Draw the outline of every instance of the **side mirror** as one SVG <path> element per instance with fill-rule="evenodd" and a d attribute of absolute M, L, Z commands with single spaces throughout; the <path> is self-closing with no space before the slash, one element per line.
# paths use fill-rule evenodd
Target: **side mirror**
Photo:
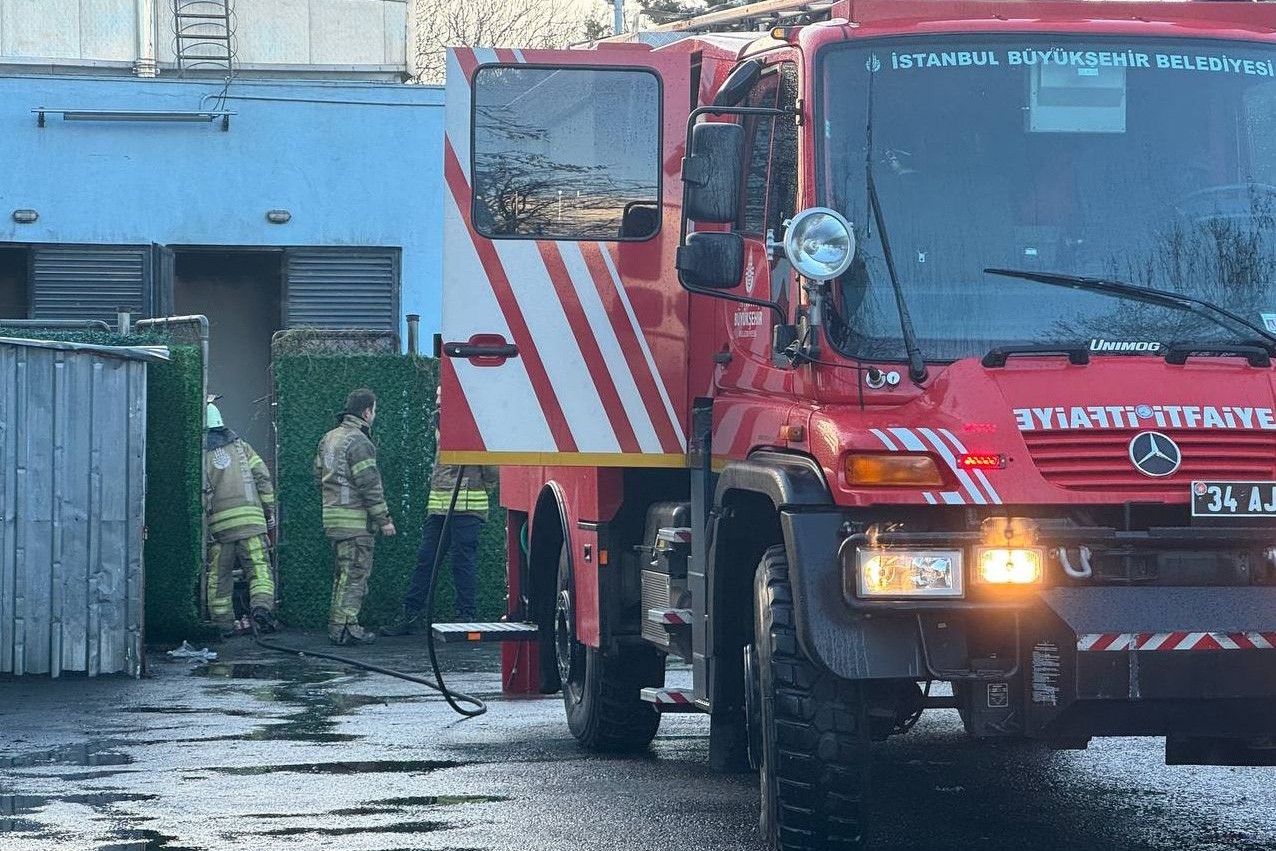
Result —
<path fill-rule="evenodd" d="M 692 221 L 710 223 L 734 223 L 738 217 L 744 142 L 744 130 L 740 124 L 714 123 L 700 123 L 692 128 L 690 154 L 683 160 L 682 178 L 686 186 L 685 216 Z"/>
<path fill-rule="evenodd" d="M 731 107 L 742 103 L 761 75 L 765 65 L 759 59 L 751 59 L 744 62 L 732 70 L 714 98 L 713 105 Z"/>
<path fill-rule="evenodd" d="M 677 267 L 683 284 L 693 288 L 719 290 L 733 289 L 739 285 L 744 271 L 745 247 L 743 238 L 737 234 L 725 232 L 699 232 L 689 235 L 685 246 L 678 248 Z"/>
<path fill-rule="evenodd" d="M 660 230 L 660 208 L 655 202 L 639 201 L 626 204 L 623 211 L 619 237 L 623 239 L 633 239 L 638 240 L 647 239 L 655 235 Z"/>

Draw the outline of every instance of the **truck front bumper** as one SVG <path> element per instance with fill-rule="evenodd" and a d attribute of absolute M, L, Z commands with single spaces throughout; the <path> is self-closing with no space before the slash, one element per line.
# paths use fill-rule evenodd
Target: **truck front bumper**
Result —
<path fill-rule="evenodd" d="M 1012 603 L 983 604 L 973 600 L 927 602 L 923 604 L 849 605 L 843 593 L 842 567 L 837 554 L 844 518 L 839 512 L 795 512 L 782 515 L 793 585 L 795 618 L 800 641 L 811 658 L 835 674 L 852 679 L 947 679 L 956 681 L 968 701 L 990 724 L 979 732 L 1063 740 L 1123 735 L 1262 737 L 1276 735 L 1276 587 L 1128 587 L 1108 586 L 1043 588 Z M 987 635 L 992 633 L 999 651 L 989 657 Z"/>

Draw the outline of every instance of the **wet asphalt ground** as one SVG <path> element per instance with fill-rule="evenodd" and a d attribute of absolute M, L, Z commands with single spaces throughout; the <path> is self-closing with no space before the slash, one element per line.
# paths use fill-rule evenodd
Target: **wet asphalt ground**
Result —
<path fill-rule="evenodd" d="M 488 716 L 460 722 L 436 695 L 402 681 L 351 671 L 334 663 L 272 654 L 240 639 L 217 647 L 223 659 L 209 665 L 170 661 L 156 654 L 149 679 L 0 679 L 0 849 L 133 851 L 199 849 L 493 849 L 695 849 L 758 851 L 757 786 L 750 775 L 713 775 L 707 768 L 707 719 L 693 715 L 667 715 L 649 752 L 637 758 L 604 758 L 583 753 L 567 732 L 559 698 L 503 699 L 495 648 L 444 648 L 451 684 L 492 701 Z M 1231 849 L 1276 849 L 1276 769 L 1166 768 L 1158 740 L 1106 740 L 1083 752 L 1054 753 L 1028 745 L 991 746 L 966 740 L 954 712 L 929 713 L 911 734 L 878 748 L 875 848 L 926 851 L 1029 849 L 1036 851 Z M 387 666 L 419 673 L 427 666 L 422 639 L 415 636 L 348 651 Z"/>

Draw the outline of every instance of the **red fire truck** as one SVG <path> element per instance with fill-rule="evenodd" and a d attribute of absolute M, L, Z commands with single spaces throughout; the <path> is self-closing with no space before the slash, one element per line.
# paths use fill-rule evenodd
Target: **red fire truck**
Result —
<path fill-rule="evenodd" d="M 853 847 L 862 840 L 872 744 L 909 730 L 926 708 L 956 709 L 974 738 L 1030 738 L 1056 748 L 1085 748 L 1093 736 L 1164 736 L 1169 764 L 1276 765 L 1276 249 L 1276 5 L 1235 2 L 961 2 L 957 0 L 841 0 L 825 5 L 757 4 L 580 50 L 457 49 L 448 55 L 442 460 L 501 465 L 509 544 L 510 620 L 534 625 L 536 641 L 506 647 L 511 675 L 540 692 L 562 691 L 570 731 L 589 749 L 643 749 L 666 711 L 708 712 L 714 767 L 758 769 L 766 835 L 778 849 Z M 665 685 L 669 657 L 690 663 L 690 686 Z"/>

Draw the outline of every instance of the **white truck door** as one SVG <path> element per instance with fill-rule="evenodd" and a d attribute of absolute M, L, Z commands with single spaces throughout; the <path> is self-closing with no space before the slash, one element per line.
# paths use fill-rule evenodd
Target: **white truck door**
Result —
<path fill-rule="evenodd" d="M 535 51 L 456 49 L 448 53 L 446 104 L 441 458 L 446 463 L 520 465 L 681 466 L 685 464 L 686 338 L 675 339 L 686 324 L 686 303 L 673 273 L 682 189 L 678 178 L 690 93 L 690 58 L 684 53 L 663 55 L 633 44 L 592 50 Z"/>

